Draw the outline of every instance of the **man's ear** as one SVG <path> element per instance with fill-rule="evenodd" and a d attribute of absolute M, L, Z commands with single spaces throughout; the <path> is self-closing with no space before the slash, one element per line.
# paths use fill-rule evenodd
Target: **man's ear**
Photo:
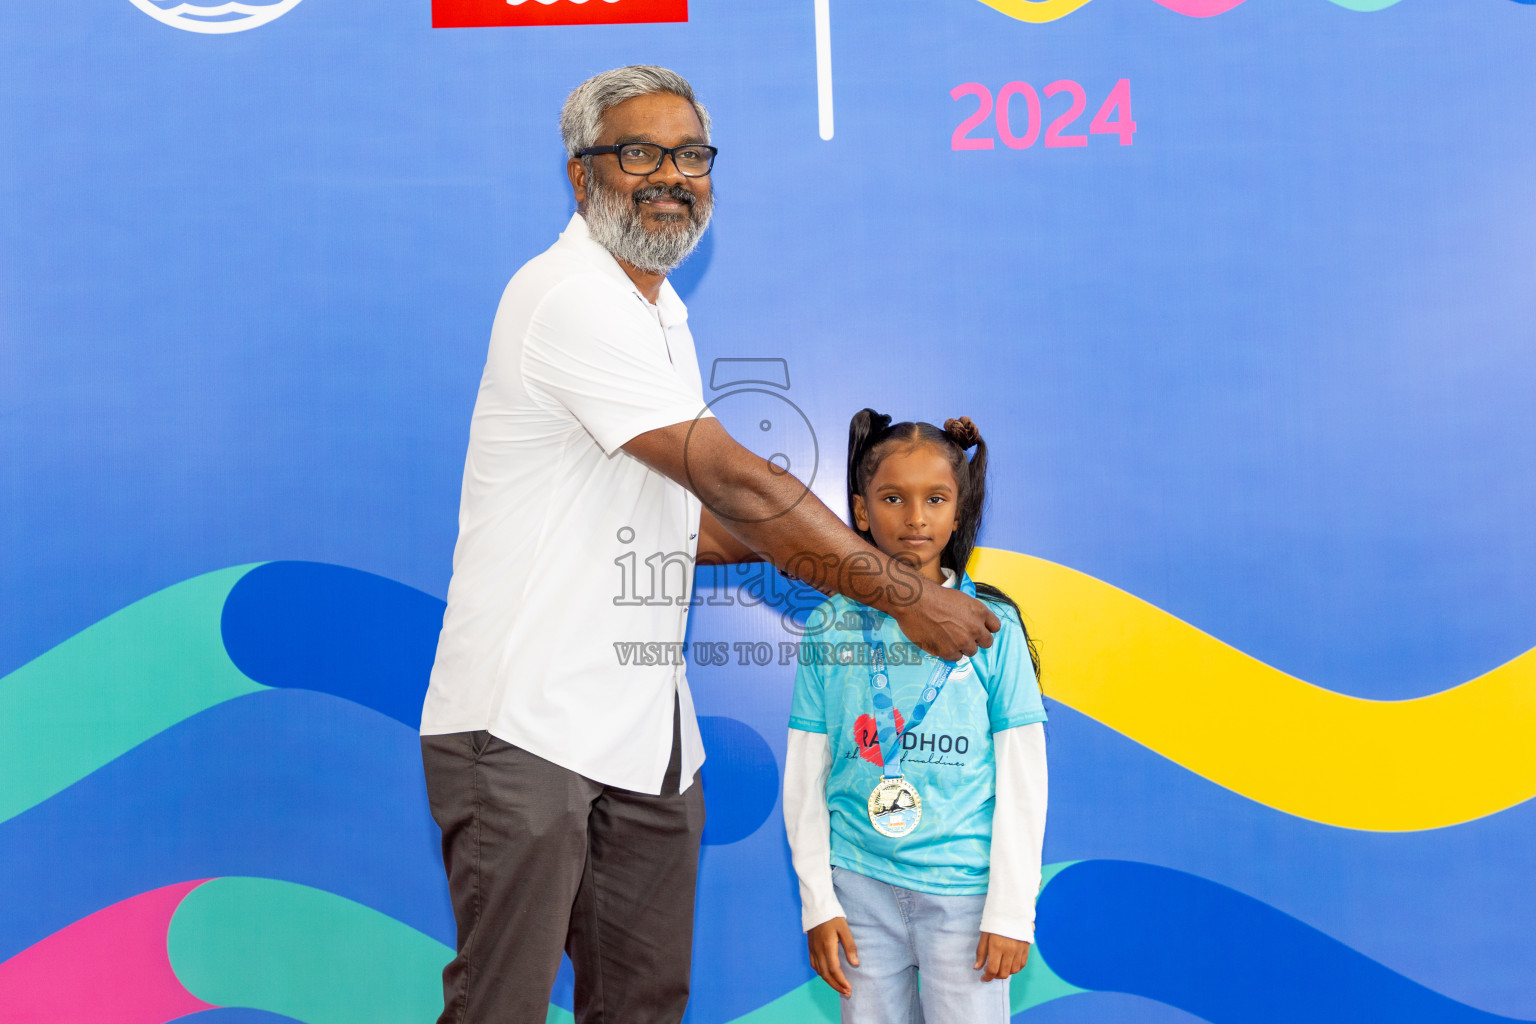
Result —
<path fill-rule="evenodd" d="M 853 497 L 853 506 L 852 511 L 856 525 L 860 531 L 868 532 L 870 528 L 864 497 L 856 493 Z"/>
<path fill-rule="evenodd" d="M 573 157 L 568 160 L 567 169 L 568 177 L 573 189 L 574 197 L 578 205 L 584 205 L 587 200 L 587 177 L 589 170 L 581 158 Z"/>

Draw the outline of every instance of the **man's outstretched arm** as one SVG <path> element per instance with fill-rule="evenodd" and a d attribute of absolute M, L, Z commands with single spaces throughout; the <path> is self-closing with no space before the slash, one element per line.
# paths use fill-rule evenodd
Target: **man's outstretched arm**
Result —
<path fill-rule="evenodd" d="M 764 558 L 723 526 L 707 506 L 702 510 L 696 561 L 701 565 L 723 565 L 762 562 Z"/>
<path fill-rule="evenodd" d="M 906 636 L 930 653 L 950 661 L 990 646 L 1001 623 L 985 605 L 955 590 L 938 586 L 864 541 L 837 518 L 801 481 L 742 447 L 711 417 L 643 432 L 622 446 L 629 454 L 695 493 L 717 525 L 777 567 L 826 593 L 837 592 L 894 616 Z"/>

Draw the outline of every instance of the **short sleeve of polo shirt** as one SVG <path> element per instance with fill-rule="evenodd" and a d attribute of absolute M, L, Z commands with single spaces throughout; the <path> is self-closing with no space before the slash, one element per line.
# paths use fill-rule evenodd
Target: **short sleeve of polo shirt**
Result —
<path fill-rule="evenodd" d="M 1002 627 L 988 653 L 988 663 L 993 669 L 988 680 L 988 711 L 990 730 L 996 733 L 1026 725 L 1046 721 L 1047 717 L 1023 629 L 1011 610 L 993 605 L 993 610 L 1001 621 Z"/>
<path fill-rule="evenodd" d="M 523 348 L 522 370 L 526 383 L 570 412 L 610 456 L 634 437 L 651 430 L 709 415 L 699 394 L 693 393 L 674 370 L 659 325 L 637 296 L 598 274 L 585 274 L 564 280 L 543 297 L 531 320 Z"/>
<path fill-rule="evenodd" d="M 825 678 L 817 657 L 817 649 L 814 643 L 802 643 L 793 690 L 789 723 L 790 728 L 811 733 L 826 734 L 828 730 L 825 711 Z"/>

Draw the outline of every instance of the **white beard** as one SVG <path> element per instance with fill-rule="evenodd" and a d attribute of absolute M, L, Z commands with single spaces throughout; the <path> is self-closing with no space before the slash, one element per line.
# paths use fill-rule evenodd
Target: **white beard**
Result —
<path fill-rule="evenodd" d="M 709 224 L 713 208 L 713 190 L 685 208 L 685 220 L 669 223 L 653 231 L 646 227 L 634 198 L 635 193 L 625 196 L 603 186 L 595 175 L 589 172 L 585 216 L 590 236 L 616 257 L 647 273 L 665 275 L 680 265 L 695 248 Z"/>

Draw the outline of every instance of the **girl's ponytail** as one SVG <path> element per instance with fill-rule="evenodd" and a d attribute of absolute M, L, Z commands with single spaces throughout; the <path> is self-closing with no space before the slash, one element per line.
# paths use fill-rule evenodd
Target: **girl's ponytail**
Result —
<path fill-rule="evenodd" d="M 959 458 L 965 463 L 964 484 L 956 512 L 956 526 L 946 550 L 950 565 L 957 573 L 964 570 L 971 558 L 980 527 L 985 500 L 985 484 L 987 465 L 987 447 L 978 429 L 967 416 L 945 421 L 944 436 L 959 449 Z M 1013 610 L 1018 619 L 1037 681 L 1041 681 L 1041 663 L 1036 642 L 1024 626 L 1022 613 L 1015 601 L 1001 589 L 983 582 L 975 582 L 978 597 L 1004 604 Z M 967 462 L 965 452 L 973 448 Z"/>
<path fill-rule="evenodd" d="M 957 573 L 965 570 L 973 551 L 981 523 L 985 499 L 985 477 L 987 465 L 987 447 L 978 429 L 968 417 L 945 420 L 944 436 L 959 449 L 959 457 L 965 465 L 965 474 L 955 474 L 962 486 L 956 513 L 956 526 L 947 548 L 950 565 Z M 967 459 L 965 452 L 973 447 L 975 452 Z"/>
<path fill-rule="evenodd" d="M 850 423 L 848 451 L 847 484 L 847 505 L 851 521 L 854 505 L 853 497 L 859 492 L 861 482 L 859 478 L 862 464 L 868 451 L 882 439 L 891 422 L 891 417 L 866 407 L 855 414 Z"/>

